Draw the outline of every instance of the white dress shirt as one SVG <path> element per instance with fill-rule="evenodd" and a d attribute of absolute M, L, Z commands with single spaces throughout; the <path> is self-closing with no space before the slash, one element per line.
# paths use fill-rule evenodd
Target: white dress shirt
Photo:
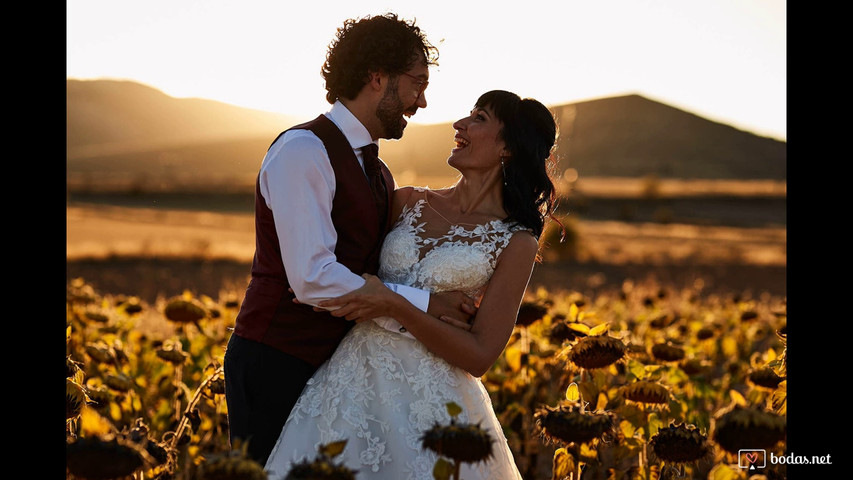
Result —
<path fill-rule="evenodd" d="M 289 130 L 271 146 L 263 160 L 259 175 L 260 192 L 267 206 L 272 210 L 278 236 L 285 272 L 297 299 L 302 303 L 314 305 L 323 300 L 340 296 L 360 287 L 365 283 L 364 279 L 338 262 L 334 253 L 337 236 L 331 217 L 332 206 L 336 185 L 335 174 L 322 141 L 311 130 Z M 325 115 L 343 132 L 363 169 L 363 161 L 360 147 L 372 142 L 369 132 L 343 104 L 337 101 Z M 388 287 L 400 294 L 422 311 L 427 311 L 429 292 L 411 287 L 385 283 Z"/>

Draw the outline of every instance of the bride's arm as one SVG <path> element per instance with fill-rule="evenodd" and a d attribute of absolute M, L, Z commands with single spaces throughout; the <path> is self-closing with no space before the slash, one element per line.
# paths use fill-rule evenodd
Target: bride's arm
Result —
<path fill-rule="evenodd" d="M 485 374 L 502 352 L 513 330 L 519 307 L 530 277 L 538 247 L 537 239 L 527 232 L 517 232 L 499 257 L 495 269 L 475 317 L 470 331 L 455 327 L 417 309 L 402 297 L 387 289 L 378 278 L 370 276 L 364 287 L 332 300 L 326 301 L 324 306 L 341 306 L 332 315 L 358 321 L 383 316 L 393 317 L 430 350 L 452 364 L 461 368 L 478 377 Z"/>

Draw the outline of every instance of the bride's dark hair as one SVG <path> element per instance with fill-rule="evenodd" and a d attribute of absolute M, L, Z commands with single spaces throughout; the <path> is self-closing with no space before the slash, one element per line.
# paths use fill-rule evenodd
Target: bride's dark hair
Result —
<path fill-rule="evenodd" d="M 482 108 L 489 107 L 504 126 L 500 134 L 512 156 L 502 159 L 504 175 L 503 198 L 504 208 L 508 214 L 508 221 L 513 221 L 531 229 L 538 238 L 543 232 L 546 216 L 560 223 L 553 215 L 557 200 L 552 177 L 555 166 L 553 152 L 557 136 L 557 125 L 553 115 L 548 108 L 533 98 L 522 98 L 511 92 L 500 90 L 494 90 L 485 93 L 477 100 L 476 107 Z"/>

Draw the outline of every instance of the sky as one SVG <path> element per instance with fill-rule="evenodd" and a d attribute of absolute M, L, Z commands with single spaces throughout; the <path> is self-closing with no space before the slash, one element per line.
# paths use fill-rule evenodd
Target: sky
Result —
<path fill-rule="evenodd" d="M 345 19 L 392 12 L 415 21 L 439 49 L 438 67 L 431 67 L 426 109 L 420 110 L 410 121 L 423 124 L 451 122 L 467 114 L 480 94 L 493 89 L 509 90 L 552 106 L 606 97 L 637 94 L 746 131 L 786 141 L 787 107 L 787 12 L 784 0 L 454 0 L 306 0 L 67 0 L 66 74 L 69 79 L 120 79 L 141 82 L 176 98 L 205 98 L 249 108 L 311 118 L 329 109 L 320 71 L 328 45 Z"/>

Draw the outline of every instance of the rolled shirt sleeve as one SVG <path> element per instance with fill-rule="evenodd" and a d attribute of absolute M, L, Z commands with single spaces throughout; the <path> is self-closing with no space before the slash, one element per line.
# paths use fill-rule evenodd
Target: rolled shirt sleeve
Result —
<path fill-rule="evenodd" d="M 338 262 L 334 253 L 337 235 L 331 216 L 335 187 L 335 175 L 322 141 L 308 130 L 291 130 L 280 137 L 270 148 L 262 163 L 259 178 L 261 195 L 273 214 L 286 275 L 297 299 L 302 303 L 314 305 L 323 300 L 334 298 L 361 287 L 365 280 Z M 422 311 L 427 312 L 430 292 L 403 285 L 386 284 L 391 289 L 401 295 Z"/>

